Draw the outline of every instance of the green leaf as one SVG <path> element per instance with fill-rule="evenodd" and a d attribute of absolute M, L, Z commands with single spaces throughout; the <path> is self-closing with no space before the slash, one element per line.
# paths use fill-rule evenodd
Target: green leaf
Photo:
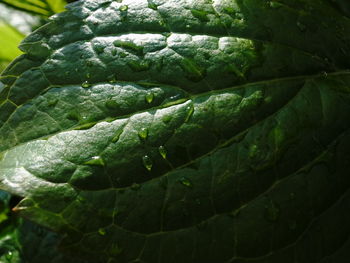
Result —
<path fill-rule="evenodd" d="M 67 1 L 63 0 L 0 0 L 0 3 L 2 3 L 22 11 L 45 17 L 51 16 L 52 15 L 56 13 L 64 11 L 64 7 Z"/>
<path fill-rule="evenodd" d="M 24 35 L 17 30 L 12 26 L 4 21 L 0 20 L 0 36 L 1 34 L 0 43 L 1 48 L 0 51 L 0 72 L 2 71 L 7 64 L 22 53 L 17 47 L 24 37 Z"/>
<path fill-rule="evenodd" d="M 31 34 L 19 45 L 23 53 L 1 74 L 0 103 L 0 187 L 24 198 L 14 209 L 21 215 L 64 235 L 60 248 L 68 253 L 97 262 L 146 262 L 221 263 L 328 262 L 343 263 L 349 258 L 350 152 L 350 49 L 350 23 L 343 5 L 335 7 L 332 1 L 259 1 L 207 1 L 85 0 L 68 5 L 68 11 L 57 15 L 47 24 Z"/>

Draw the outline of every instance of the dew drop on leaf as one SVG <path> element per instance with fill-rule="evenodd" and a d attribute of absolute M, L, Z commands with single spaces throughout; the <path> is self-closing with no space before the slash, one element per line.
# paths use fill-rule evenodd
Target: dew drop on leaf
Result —
<path fill-rule="evenodd" d="M 13 253 L 10 251 L 8 251 L 5 256 L 6 260 L 11 261 L 13 256 Z"/>
<path fill-rule="evenodd" d="M 139 190 L 141 187 L 141 185 L 137 183 L 133 183 L 130 188 L 133 190 Z"/>
<path fill-rule="evenodd" d="M 276 1 L 270 1 L 269 4 L 270 7 L 276 9 L 282 7 L 282 4 Z"/>
<path fill-rule="evenodd" d="M 208 12 L 202 10 L 192 9 L 191 10 L 191 14 L 196 18 L 202 22 L 208 22 L 209 20 L 208 15 L 207 17 L 208 13 Z"/>
<path fill-rule="evenodd" d="M 149 171 L 151 171 L 153 164 L 152 159 L 147 155 L 146 155 L 142 157 L 142 161 L 145 168 Z"/>
<path fill-rule="evenodd" d="M 148 8 L 155 10 L 157 10 L 157 5 L 152 1 L 154 0 L 147 0 L 148 4 Z"/>
<path fill-rule="evenodd" d="M 304 32 L 306 30 L 306 26 L 302 23 L 299 21 L 297 22 L 297 26 L 301 32 Z"/>
<path fill-rule="evenodd" d="M 100 54 L 104 52 L 105 47 L 101 46 L 96 46 L 95 49 L 97 54 Z"/>
<path fill-rule="evenodd" d="M 97 166 L 105 166 L 104 160 L 103 160 L 101 156 L 93 156 L 90 160 L 84 163 L 84 164 L 88 165 Z"/>
<path fill-rule="evenodd" d="M 172 117 L 169 115 L 165 115 L 167 116 L 162 117 L 162 122 L 167 123 L 169 123 L 171 121 Z"/>
<path fill-rule="evenodd" d="M 116 82 L 116 76 L 113 74 L 109 76 L 108 75 L 107 79 L 110 84 L 111 82 L 111 84 Z"/>
<path fill-rule="evenodd" d="M 152 103 L 154 98 L 154 94 L 150 92 L 148 92 L 145 97 L 146 102 L 150 104 L 151 103 Z"/>
<path fill-rule="evenodd" d="M 103 236 L 106 234 L 106 230 L 103 228 L 99 228 L 98 233 Z"/>
<path fill-rule="evenodd" d="M 122 254 L 120 253 L 124 250 L 121 248 L 116 244 L 113 245 L 111 245 L 111 247 L 109 249 L 109 253 L 110 255 L 115 257 L 116 256 L 120 254 Z"/>
<path fill-rule="evenodd" d="M 52 107 L 56 105 L 58 101 L 58 99 L 52 99 L 47 101 L 47 105 L 50 107 Z"/>
<path fill-rule="evenodd" d="M 106 108 L 114 110 L 119 109 L 119 105 L 115 100 L 109 99 L 111 100 L 107 100 L 105 103 Z"/>
<path fill-rule="evenodd" d="M 235 210 L 234 210 L 228 213 L 229 216 L 233 218 L 237 217 L 239 214 L 241 210 L 237 209 Z"/>
<path fill-rule="evenodd" d="M 148 129 L 146 128 L 141 128 L 138 134 L 139 138 L 143 140 L 146 140 L 148 136 Z"/>
<path fill-rule="evenodd" d="M 194 106 L 192 105 L 190 106 L 189 106 L 186 108 L 187 112 L 186 119 L 185 117 L 185 122 L 188 122 L 192 116 L 194 112 Z"/>
<path fill-rule="evenodd" d="M 84 88 L 88 88 L 92 85 L 87 81 L 84 81 L 81 86 Z"/>
<path fill-rule="evenodd" d="M 268 204 L 265 207 L 265 217 L 268 221 L 272 221 L 272 222 L 277 220 L 279 216 L 280 212 L 280 210 L 275 203 L 271 200 L 270 200 Z"/>
<path fill-rule="evenodd" d="M 128 6 L 127 5 L 123 5 L 119 7 L 119 10 L 123 12 L 127 11 L 128 10 Z"/>
<path fill-rule="evenodd" d="M 193 185 L 191 181 L 187 178 L 185 177 L 181 177 L 180 180 L 179 180 L 181 184 L 187 187 L 193 187 Z"/>
<path fill-rule="evenodd" d="M 114 136 L 112 140 L 113 143 L 117 142 L 119 140 L 121 133 L 122 135 L 123 130 L 121 129 L 117 131 Z"/>
<path fill-rule="evenodd" d="M 66 114 L 67 119 L 75 121 L 79 121 L 81 118 L 80 113 L 75 110 L 70 111 L 67 115 Z"/>
<path fill-rule="evenodd" d="M 166 159 L 167 157 L 167 151 L 165 147 L 163 146 L 159 146 L 158 150 L 163 159 Z"/>
<path fill-rule="evenodd" d="M 148 70 L 150 67 L 150 65 L 148 61 L 140 61 L 142 62 L 136 61 L 130 61 L 127 63 L 130 68 L 135 72 L 139 72 Z"/>

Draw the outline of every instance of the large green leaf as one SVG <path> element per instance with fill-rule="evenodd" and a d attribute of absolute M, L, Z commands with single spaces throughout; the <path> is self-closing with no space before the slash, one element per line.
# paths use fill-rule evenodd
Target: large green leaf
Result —
<path fill-rule="evenodd" d="M 69 5 L 69 11 L 58 15 L 23 41 L 20 47 L 25 54 L 16 59 L 1 76 L 0 137 L 2 156 L 0 167 L 1 188 L 24 198 L 15 209 L 23 216 L 63 234 L 62 250 L 100 262 L 191 262 L 216 263 L 271 262 L 345 262 L 349 257 L 350 207 L 350 130 L 350 72 L 350 21 L 348 15 L 349 5 L 346 1 L 294 0 L 269 1 L 253 0 L 241 1 L 139 0 L 127 1 L 85 0 Z"/>

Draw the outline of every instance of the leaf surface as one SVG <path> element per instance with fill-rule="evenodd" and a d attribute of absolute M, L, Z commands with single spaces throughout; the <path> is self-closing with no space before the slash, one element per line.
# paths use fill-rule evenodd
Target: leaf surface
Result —
<path fill-rule="evenodd" d="M 2 155 L 0 166 L 1 188 L 25 198 L 15 209 L 23 216 L 65 235 L 61 248 L 71 253 L 100 262 L 209 262 L 227 263 L 260 262 L 343 262 L 348 256 L 350 221 L 349 207 L 350 135 L 349 127 L 350 101 L 349 47 L 350 25 L 345 2 L 317 1 L 209 1 L 171 0 L 97 1 L 87 0 L 69 4 L 68 11 L 58 15 L 23 41 L 19 47 L 25 54 L 17 58 L 1 75 L 0 112 L 0 148 Z"/>
<path fill-rule="evenodd" d="M 64 7 L 67 1 L 63 0 L 0 0 L 0 2 L 19 10 L 37 15 L 45 17 L 48 17 L 56 13 L 64 11 Z"/>

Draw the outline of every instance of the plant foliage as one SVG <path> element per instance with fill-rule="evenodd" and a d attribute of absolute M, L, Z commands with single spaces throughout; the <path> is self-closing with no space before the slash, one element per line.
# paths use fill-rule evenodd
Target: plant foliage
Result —
<path fill-rule="evenodd" d="M 63 0 L 0 0 L 0 3 L 2 3 L 12 7 L 19 10 L 37 15 L 44 17 L 48 17 L 55 14 L 56 13 L 64 11 L 64 7 L 67 1 Z"/>
<path fill-rule="evenodd" d="M 350 121 L 350 26 L 348 1 L 309 0 L 247 1 L 217 0 L 86 0 L 70 4 L 67 11 L 53 17 L 49 23 L 34 32 L 20 44 L 23 53 L 1 74 L 0 113 L 0 174 L 1 188 L 24 198 L 14 209 L 18 214 L 64 235 L 60 249 L 72 255 L 98 262 L 191 263 L 297 262 L 308 263 L 344 263 L 349 257 L 350 207 Z"/>

